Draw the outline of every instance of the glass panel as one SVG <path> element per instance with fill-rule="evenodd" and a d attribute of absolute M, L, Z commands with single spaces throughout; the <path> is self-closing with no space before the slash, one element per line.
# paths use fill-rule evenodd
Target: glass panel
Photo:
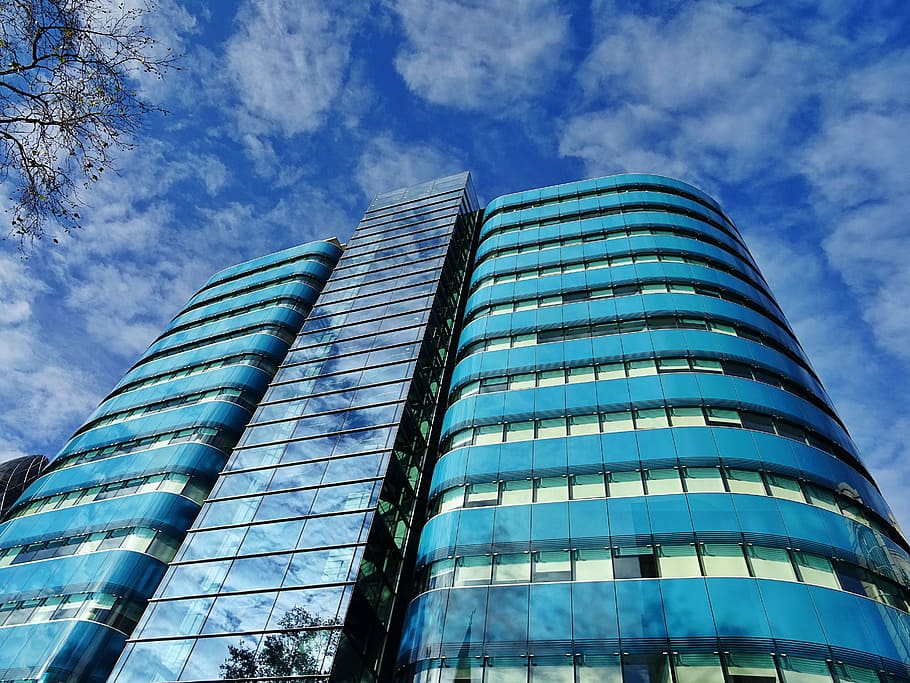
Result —
<path fill-rule="evenodd" d="M 490 583 L 491 570 L 491 556 L 459 557 L 456 566 L 454 586 L 464 586 L 487 585 Z"/>
<path fill-rule="evenodd" d="M 549 477 L 535 480 L 535 498 L 537 502 L 563 501 L 568 499 L 568 479 L 565 477 Z"/>
<path fill-rule="evenodd" d="M 695 545 L 686 545 L 684 546 L 662 546 L 658 548 L 658 562 L 661 577 L 693 577 L 702 575 L 696 551 Z"/>
<path fill-rule="evenodd" d="M 677 683 L 724 683 L 723 671 L 717 654 L 698 654 L 694 653 L 674 655 L 673 660 Z"/>
<path fill-rule="evenodd" d="M 618 579 L 637 578 L 654 578 L 658 577 L 656 560 L 652 548 L 646 547 L 630 547 L 626 548 L 614 548 L 614 578 Z"/>
<path fill-rule="evenodd" d="M 622 683 L 622 673 L 619 656 L 601 655 L 591 655 L 585 654 L 578 663 L 576 672 L 578 683 Z"/>
<path fill-rule="evenodd" d="M 832 677 L 826 661 L 804 659 L 796 657 L 781 657 L 780 659 L 784 682 L 789 683 L 832 683 Z"/>
<path fill-rule="evenodd" d="M 833 493 L 820 487 L 803 482 L 803 487 L 807 494 L 809 501 L 812 505 L 818 506 L 833 512 L 839 513 L 840 509 Z"/>
<path fill-rule="evenodd" d="M 534 554 L 532 580 L 536 582 L 553 581 L 568 581 L 572 579 L 571 560 L 571 554 L 567 551 L 541 551 Z"/>
<path fill-rule="evenodd" d="M 623 363 L 609 363 L 607 364 L 599 364 L 597 367 L 597 378 L 600 380 L 606 380 L 626 377 L 625 368 Z"/>
<path fill-rule="evenodd" d="M 506 424 L 506 442 L 525 441 L 533 440 L 534 436 L 535 423 L 531 421 L 517 422 Z"/>
<path fill-rule="evenodd" d="M 525 583 L 530 581 L 531 572 L 530 553 L 517 553 L 513 554 L 504 554 L 496 557 L 493 567 L 493 583 Z"/>
<path fill-rule="evenodd" d="M 641 473 L 637 471 L 630 471 L 628 472 L 613 472 L 608 475 L 609 479 L 608 493 L 609 497 L 636 496 L 644 495 L 644 490 L 642 482 Z"/>
<path fill-rule="evenodd" d="M 565 383 L 565 372 L 562 368 L 561 369 L 553 370 L 542 371 L 538 373 L 538 386 L 542 387 L 558 385 L 561 385 Z"/>
<path fill-rule="evenodd" d="M 536 384 L 536 375 L 531 373 L 512 376 L 510 380 L 510 389 L 516 390 L 529 388 L 533 388 Z"/>
<path fill-rule="evenodd" d="M 475 428 L 474 439 L 473 443 L 478 445 L 502 443 L 503 425 L 488 425 Z"/>
<path fill-rule="evenodd" d="M 630 431 L 634 429 L 631 411 L 623 411 L 621 412 L 612 412 L 601 415 L 601 431 L 607 433 L 611 432 Z"/>
<path fill-rule="evenodd" d="M 635 655 L 623 657 L 623 683 L 670 683 L 670 671 L 666 655 L 654 654 L 656 655 Z"/>
<path fill-rule="evenodd" d="M 612 554 L 609 549 L 577 549 L 575 553 L 575 581 L 604 581 L 613 579 Z"/>
<path fill-rule="evenodd" d="M 736 653 L 732 654 L 727 653 L 725 656 L 727 668 L 731 683 L 778 683 L 779 679 L 773 659 L 769 655 Z"/>
<path fill-rule="evenodd" d="M 459 508 L 463 505 L 465 493 L 465 487 L 457 487 L 441 493 L 439 504 L 439 511 L 440 513 Z"/>
<path fill-rule="evenodd" d="M 725 492 L 724 483 L 719 469 L 714 467 L 704 468 L 696 468 L 690 467 L 683 470 L 686 487 L 689 492 Z"/>
<path fill-rule="evenodd" d="M 699 407 L 690 407 L 682 408 L 680 407 L 670 408 L 670 418 L 673 426 L 704 426 L 706 422 L 703 410 Z"/>
<path fill-rule="evenodd" d="M 730 491 L 734 493 L 745 493 L 759 495 L 767 495 L 760 472 L 746 470 L 732 469 L 726 469 L 727 476 L 727 480 Z"/>
<path fill-rule="evenodd" d="M 576 367 L 568 369 L 568 379 L 569 383 L 577 383 L 593 381 L 595 380 L 595 371 L 593 367 Z"/>
<path fill-rule="evenodd" d="M 766 473 L 767 482 L 772 496 L 805 503 L 806 501 L 798 481 L 789 477 L 770 473 Z"/>
<path fill-rule="evenodd" d="M 574 499 L 599 498 L 605 497 L 605 486 L 603 474 L 590 474 L 588 475 L 573 475 L 570 479 L 571 497 Z"/>
<path fill-rule="evenodd" d="M 701 554 L 706 576 L 731 576 L 748 577 L 749 573 L 742 547 L 734 544 L 701 544 Z"/>
<path fill-rule="evenodd" d="M 543 419 L 538 422 L 537 438 L 544 438 L 563 437 L 567 435 L 566 422 L 566 418 L 554 418 L 552 419 Z"/>
<path fill-rule="evenodd" d="M 755 576 L 759 578 L 768 578 L 795 581 L 797 578 L 788 553 L 785 549 L 774 548 L 759 546 L 747 546 L 746 551 L 751 563 Z"/>
<path fill-rule="evenodd" d="M 626 364 L 629 377 L 653 375 L 657 373 L 657 368 L 653 359 L 647 359 L 645 360 L 630 361 Z"/>
<path fill-rule="evenodd" d="M 648 494 L 660 494 L 683 493 L 679 470 L 675 469 L 655 469 L 646 471 L 646 476 L 645 480 L 647 485 Z"/>
<path fill-rule="evenodd" d="M 427 590 L 431 590 L 437 588 L 448 587 L 452 585 L 454 579 L 455 563 L 454 559 L 446 559 L 434 563 L 430 565 Z"/>
<path fill-rule="evenodd" d="M 520 504 L 531 503 L 533 499 L 533 482 L 529 479 L 525 480 L 507 481 L 503 483 L 501 502 L 503 504 Z"/>
<path fill-rule="evenodd" d="M 569 419 L 569 429 L 571 435 L 595 434 L 599 432 L 599 415 L 581 415 L 579 416 L 571 416 Z"/>
<path fill-rule="evenodd" d="M 667 427 L 669 424 L 666 410 L 663 408 L 655 409 L 641 409 L 635 411 L 635 425 L 636 429 L 646 429 Z"/>
<path fill-rule="evenodd" d="M 499 488 L 498 483 L 488 483 L 472 484 L 467 487 L 467 494 L 465 500 L 465 507 L 473 507 L 493 505 L 497 505 Z"/>
<path fill-rule="evenodd" d="M 794 556 L 800 572 L 802 579 L 807 583 L 839 589 L 840 585 L 830 561 L 824 557 L 798 551 L 794 551 Z"/>

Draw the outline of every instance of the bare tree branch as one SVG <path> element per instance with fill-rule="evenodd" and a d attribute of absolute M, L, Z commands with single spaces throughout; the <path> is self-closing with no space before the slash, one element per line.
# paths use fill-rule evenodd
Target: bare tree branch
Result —
<path fill-rule="evenodd" d="M 18 239 L 20 251 L 32 246 L 54 225 L 68 231 L 80 227 L 80 188 L 88 188 L 111 165 L 115 151 L 128 149 L 146 114 L 161 109 L 143 100 L 136 92 L 136 78 L 148 74 L 159 77 L 175 66 L 173 54 L 162 50 L 140 21 L 156 9 L 150 2 L 135 9 L 112 5 L 111 0 L 9 0 L 0 3 L 0 180 L 12 185 L 9 236 Z"/>

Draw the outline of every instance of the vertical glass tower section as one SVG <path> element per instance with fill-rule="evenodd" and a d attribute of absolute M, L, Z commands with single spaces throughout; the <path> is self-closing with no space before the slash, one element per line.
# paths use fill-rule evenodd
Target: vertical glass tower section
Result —
<path fill-rule="evenodd" d="M 711 198 L 689 185 L 653 175 L 623 175 L 524 192 L 495 199 L 485 211 L 477 253 L 430 495 L 430 517 L 422 532 L 417 560 L 419 594 L 408 608 L 397 679 L 425 683 L 457 681 L 509 682 L 812 683 L 907 680 L 910 661 L 908 546 L 734 225 Z"/>
<path fill-rule="evenodd" d="M 6 515 L 0 527 L 0 680 L 105 682 L 125 642 L 277 368 L 341 252 L 337 243 L 319 242 L 297 247 L 227 269 L 214 276 L 191 300 Z"/>
<path fill-rule="evenodd" d="M 310 316 L 182 546 L 110 680 L 125 683 L 229 679 L 283 681 L 318 680 L 359 681 L 388 680 L 394 668 L 402 613 L 410 596 L 410 577 L 417 537 L 413 519 L 431 444 L 438 438 L 437 404 L 455 336 L 455 321 L 473 240 L 476 199 L 467 173 L 377 196 L 371 203 Z"/>

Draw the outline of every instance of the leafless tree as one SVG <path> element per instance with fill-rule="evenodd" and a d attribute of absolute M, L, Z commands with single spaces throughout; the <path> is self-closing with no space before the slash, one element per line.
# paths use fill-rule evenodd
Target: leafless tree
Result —
<path fill-rule="evenodd" d="M 137 92 L 137 77 L 160 77 L 174 66 L 174 54 L 159 45 L 142 24 L 157 7 L 147 3 L 128 8 L 114 0 L 0 0 L 0 181 L 11 187 L 9 236 L 17 239 L 22 250 L 48 234 L 52 225 L 67 231 L 80 227 L 80 191 L 99 179 L 117 152 L 130 147 L 145 115 L 161 109 L 143 100 Z"/>

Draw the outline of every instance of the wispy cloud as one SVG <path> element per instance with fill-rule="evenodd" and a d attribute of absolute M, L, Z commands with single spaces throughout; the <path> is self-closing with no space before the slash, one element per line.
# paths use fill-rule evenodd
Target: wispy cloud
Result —
<path fill-rule="evenodd" d="M 355 176 L 358 184 L 365 195 L 369 197 L 378 192 L 404 186 L 457 172 L 465 168 L 462 162 L 451 152 L 432 145 L 396 140 L 387 134 L 376 138 L 367 144 L 360 157 Z"/>
<path fill-rule="evenodd" d="M 552 85 L 555 74 L 568 64 L 562 57 L 569 37 L 569 16 L 553 0 L 538 0 L 517 6 L 508 0 L 493 0 L 481 3 L 444 0 L 429 3 L 422 0 L 398 0 L 394 6 L 401 20 L 407 41 L 396 59 L 396 67 L 412 91 L 433 103 L 461 109 L 483 109 L 507 116 L 512 105 L 526 98 L 542 95 Z"/>

